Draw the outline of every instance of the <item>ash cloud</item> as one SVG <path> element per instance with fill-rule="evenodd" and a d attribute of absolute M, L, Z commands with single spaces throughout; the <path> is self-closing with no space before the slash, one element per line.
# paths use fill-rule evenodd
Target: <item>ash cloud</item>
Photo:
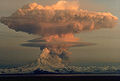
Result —
<path fill-rule="evenodd" d="M 11 16 L 7 17 L 2 17 L 0 20 L 1 22 L 5 24 L 10 28 L 15 30 L 16 31 L 20 31 L 32 34 L 37 34 L 43 36 L 54 35 L 58 35 L 72 33 L 72 34 L 81 32 L 82 31 L 89 31 L 102 28 L 110 28 L 114 27 L 118 18 L 112 15 L 111 13 L 107 12 L 95 12 L 79 9 L 79 5 L 74 1 L 72 4 L 72 2 L 64 1 L 58 1 L 57 3 L 49 6 L 43 6 L 36 3 L 33 3 L 25 5 L 24 7 L 19 9 L 14 13 Z"/>
<path fill-rule="evenodd" d="M 83 31 L 91 31 L 96 29 L 105 28 L 113 28 L 115 25 L 118 18 L 110 13 L 106 12 L 96 12 L 84 10 L 80 9 L 78 4 L 75 1 L 71 2 L 65 1 L 61 0 L 63 1 L 59 1 L 55 4 L 48 6 L 43 6 L 36 3 L 34 3 L 28 4 L 19 9 L 9 17 L 2 17 L 0 18 L 0 22 L 6 25 L 11 29 L 15 30 L 16 31 L 20 31 L 25 32 L 31 34 L 40 35 L 41 37 L 41 39 L 29 41 L 33 43 L 22 44 L 23 46 L 36 47 L 40 47 L 41 53 L 37 60 L 38 60 L 38 64 L 37 67 L 33 68 L 32 69 L 32 70 L 38 68 L 46 71 L 50 71 L 55 72 L 56 68 L 57 70 L 61 68 L 64 69 L 66 68 L 66 70 L 69 69 L 69 66 L 67 66 L 67 62 L 69 58 L 68 58 L 70 53 L 68 50 L 69 47 L 83 46 L 87 45 L 91 45 L 93 44 L 85 43 L 79 43 L 78 41 L 79 39 L 75 37 L 74 38 L 74 34 L 79 33 Z"/>

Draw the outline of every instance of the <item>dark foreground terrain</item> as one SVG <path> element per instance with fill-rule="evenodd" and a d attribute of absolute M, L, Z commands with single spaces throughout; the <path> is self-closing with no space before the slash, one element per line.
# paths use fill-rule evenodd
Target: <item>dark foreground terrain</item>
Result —
<path fill-rule="evenodd" d="M 61 74 L 49 72 L 40 70 L 36 70 L 32 73 L 27 73 L 21 74 L 23 73 L 19 74 L 0 74 L 0 81 L 32 81 L 30 80 L 35 81 L 59 81 L 57 80 L 62 81 L 120 81 L 120 75 L 119 73 L 113 74 L 111 73 L 107 74 L 109 73 L 105 74 L 106 73 L 102 74 L 104 73 L 99 74 L 91 73 L 70 73 L 72 74 L 66 73 L 59 73 Z"/>
<path fill-rule="evenodd" d="M 120 81 L 120 75 L 118 74 L 3 74 L 5 75 L 0 75 L 0 81 L 59 81 L 57 80 L 62 81 Z"/>

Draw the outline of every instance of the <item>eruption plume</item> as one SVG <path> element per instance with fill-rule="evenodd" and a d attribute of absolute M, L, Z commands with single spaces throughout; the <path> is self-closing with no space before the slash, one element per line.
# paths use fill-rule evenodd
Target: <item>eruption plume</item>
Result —
<path fill-rule="evenodd" d="M 36 3 L 34 3 L 28 4 L 19 9 L 9 17 L 2 17 L 0 18 L 0 22 L 6 25 L 11 29 L 15 30 L 16 31 L 20 31 L 41 36 L 41 38 L 36 40 L 28 41 L 31 43 L 23 44 L 22 43 L 23 46 L 40 47 L 40 50 L 42 50 L 40 57 L 38 59 L 38 66 L 41 68 L 39 69 L 48 70 L 49 67 L 49 71 L 54 71 L 59 68 L 65 68 L 67 64 L 66 65 L 66 61 L 69 59 L 68 57 L 70 53 L 68 50 L 69 47 L 78 46 L 91 45 L 93 44 L 77 42 L 79 39 L 75 37 L 74 38 L 74 34 L 79 33 L 83 31 L 90 31 L 102 28 L 112 28 L 115 26 L 116 22 L 118 19 L 117 17 L 108 12 L 97 12 L 84 10 L 80 9 L 78 4 L 74 1 L 75 2 L 61 1 L 56 2 L 58 3 L 48 6 L 43 6 Z"/>

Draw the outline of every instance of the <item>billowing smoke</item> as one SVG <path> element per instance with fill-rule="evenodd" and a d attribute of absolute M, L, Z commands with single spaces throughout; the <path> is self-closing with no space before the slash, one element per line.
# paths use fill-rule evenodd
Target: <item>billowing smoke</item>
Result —
<path fill-rule="evenodd" d="M 79 39 L 75 37 L 74 38 L 74 34 L 79 33 L 83 31 L 90 31 L 102 28 L 112 28 L 115 26 L 116 22 L 118 19 L 117 17 L 108 12 L 97 12 L 84 10 L 80 9 L 79 5 L 74 1 L 72 2 L 65 1 L 61 0 L 63 1 L 59 1 L 55 4 L 48 6 L 43 6 L 36 3 L 34 3 L 28 4 L 19 9 L 9 17 L 2 17 L 0 18 L 0 22 L 6 25 L 11 29 L 15 30 L 16 31 L 20 31 L 41 36 L 41 38 L 36 42 L 32 41 L 32 43 L 28 44 L 23 44 L 23 46 L 27 46 L 40 47 L 40 50 L 42 50 L 42 52 L 38 60 L 39 67 L 43 67 L 39 69 L 42 69 L 47 70 L 48 68 L 52 70 L 57 68 L 63 68 L 67 65 L 66 62 L 69 58 L 68 57 L 70 53 L 68 50 L 69 47 L 76 46 L 81 46 L 82 44 L 77 42 Z M 54 45 L 53 43 L 54 41 Z"/>
<path fill-rule="evenodd" d="M 84 31 L 89 31 L 102 28 L 110 28 L 114 27 L 116 23 L 117 17 L 113 16 L 111 13 L 107 12 L 95 12 L 79 9 L 79 8 L 78 4 L 74 2 L 62 1 L 58 1 L 56 4 L 48 6 L 43 6 L 36 3 L 33 3 L 25 5 L 24 7 L 19 9 L 14 13 L 11 16 L 7 17 L 2 17 L 0 20 L 0 21 L 6 25 L 8 25 L 8 27 L 15 30 L 16 31 L 20 31 L 32 34 L 37 34 L 43 37 L 47 37 L 48 40 L 48 36 L 53 37 L 52 39 L 57 39 L 54 37 L 64 37 L 65 34 L 71 34 L 78 33 Z M 51 36 L 52 35 L 54 36 Z M 59 36 L 56 36 L 57 35 Z M 73 40 L 73 37 L 72 38 Z"/>

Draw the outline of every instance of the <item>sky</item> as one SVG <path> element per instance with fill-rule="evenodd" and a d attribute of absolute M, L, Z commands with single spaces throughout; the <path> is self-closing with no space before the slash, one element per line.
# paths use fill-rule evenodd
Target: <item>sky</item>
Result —
<path fill-rule="evenodd" d="M 106 63 L 104 62 L 110 63 L 115 62 L 119 63 L 120 61 L 119 56 L 120 58 L 120 42 L 119 44 L 120 39 L 119 34 L 120 36 L 120 25 L 118 20 L 118 23 L 116 27 L 111 29 L 102 29 L 90 32 L 83 32 L 76 35 L 76 36 L 80 38 L 81 42 L 82 41 L 93 43 L 95 43 L 97 44 L 93 46 L 79 47 L 72 48 L 69 50 L 73 52 L 72 53 L 70 56 L 73 64 L 77 63 L 75 64 L 84 63 Z M 20 45 L 28 40 L 30 40 L 38 37 L 40 36 L 31 35 L 21 32 L 15 32 L 15 31 L 10 29 L 6 26 L 0 23 L 0 63 L 3 64 L 15 64 L 19 63 L 21 64 L 28 63 L 34 61 L 35 61 L 39 54 L 40 53 L 39 48 L 33 48 L 20 46 Z M 90 11 L 108 12 L 112 12 L 111 13 L 119 18 L 120 18 L 120 5 L 119 7 L 120 0 L 82 0 L 78 0 L 79 5 L 80 3 L 80 8 L 82 9 L 86 9 Z M 18 9 L 22 7 L 24 5 L 33 2 L 37 2 L 38 4 L 45 5 L 50 5 L 56 3 L 58 0 L 18 0 L 0 0 L 0 16 L 8 16 L 10 15 Z"/>

